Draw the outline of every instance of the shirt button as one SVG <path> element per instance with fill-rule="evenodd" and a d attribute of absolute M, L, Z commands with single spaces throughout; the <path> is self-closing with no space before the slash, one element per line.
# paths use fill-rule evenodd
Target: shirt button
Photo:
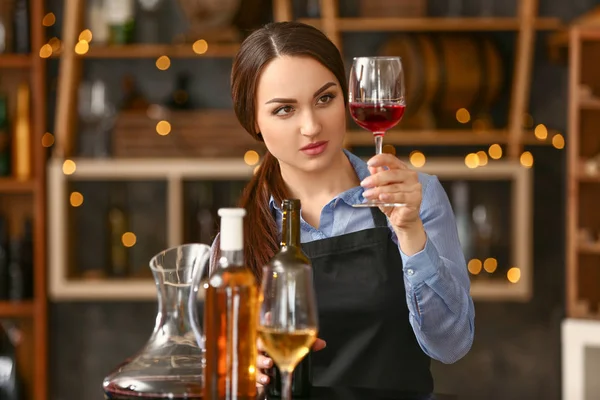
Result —
<path fill-rule="evenodd" d="M 407 269 L 406 271 L 407 275 L 411 276 L 414 275 L 414 270 L 412 269 Z"/>

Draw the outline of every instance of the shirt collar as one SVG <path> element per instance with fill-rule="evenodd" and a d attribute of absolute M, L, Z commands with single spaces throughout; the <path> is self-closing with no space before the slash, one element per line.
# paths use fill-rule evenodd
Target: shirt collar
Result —
<path fill-rule="evenodd" d="M 360 181 L 364 180 L 366 177 L 370 176 L 370 172 L 368 168 L 367 163 L 357 156 L 345 149 L 343 150 Z M 356 186 L 336 196 L 332 201 L 337 201 L 338 199 L 345 202 L 346 204 L 351 205 L 363 201 L 362 196 L 364 189 L 360 186 Z M 276 210 L 281 213 L 280 205 L 276 204 L 272 195 L 271 194 L 269 201 L 269 206 L 271 210 Z"/>

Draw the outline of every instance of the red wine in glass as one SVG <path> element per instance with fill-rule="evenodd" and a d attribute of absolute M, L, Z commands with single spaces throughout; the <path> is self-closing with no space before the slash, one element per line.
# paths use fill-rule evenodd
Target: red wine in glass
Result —
<path fill-rule="evenodd" d="M 348 94 L 350 114 L 358 125 L 373 134 L 375 143 L 376 154 L 381 154 L 383 138 L 386 132 L 399 123 L 405 112 L 404 82 L 403 69 L 400 57 L 355 57 L 350 73 Z M 377 200 L 370 200 L 363 203 L 353 204 L 354 207 L 397 206 L 404 206 L 404 204 L 391 202 L 384 202 Z"/>
<path fill-rule="evenodd" d="M 377 105 L 369 103 L 352 103 L 349 105 L 351 114 L 356 123 L 363 128 L 371 132 L 375 135 L 382 135 L 388 130 L 398 124 L 404 115 L 405 109 L 405 105 L 401 104 L 383 104 Z"/>

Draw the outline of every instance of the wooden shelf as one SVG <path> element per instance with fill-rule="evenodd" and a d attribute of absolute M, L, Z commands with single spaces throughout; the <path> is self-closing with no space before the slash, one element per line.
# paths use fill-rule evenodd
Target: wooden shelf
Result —
<path fill-rule="evenodd" d="M 9 193 L 32 193 L 35 189 L 35 181 L 20 181 L 10 178 L 0 178 L 0 194 Z"/>
<path fill-rule="evenodd" d="M 187 45 L 165 45 L 143 44 L 137 44 L 118 46 L 97 46 L 91 45 L 87 53 L 78 56 L 83 58 L 128 59 L 136 58 L 140 59 L 147 58 L 157 58 L 161 56 L 167 56 L 171 58 L 226 58 L 233 57 L 237 52 L 239 48 L 239 44 L 235 43 L 229 44 L 210 44 L 209 42 L 207 51 L 201 55 L 194 52 L 191 44 Z"/>
<path fill-rule="evenodd" d="M 126 300 L 131 301 L 137 301 L 156 300 L 157 294 L 156 284 L 153 279 L 109 280 L 87 280 L 69 279 L 62 277 L 58 280 L 55 278 L 49 293 L 50 297 L 55 300 L 66 301 L 85 301 L 89 300 L 120 301 Z"/>
<path fill-rule="evenodd" d="M 34 307 L 32 301 L 16 302 L 4 301 L 0 301 L 0 318 L 15 317 L 27 317 L 33 315 Z"/>
<path fill-rule="evenodd" d="M 447 18 L 443 17 L 439 18 L 434 17 L 426 18 L 393 18 L 335 18 L 334 22 L 339 30 L 343 32 L 386 31 L 499 31 L 517 31 L 521 26 L 521 21 L 517 18 Z M 534 24 L 535 30 L 558 30 L 563 26 L 561 22 L 558 18 L 537 18 Z M 301 19 L 300 21 L 314 26 L 320 28 L 321 24 L 321 19 Z"/>
<path fill-rule="evenodd" d="M 4 55 L 0 55 L 0 68 L 26 68 L 30 67 L 31 63 L 31 58 L 29 55 L 21 54 L 6 54 Z"/>
<path fill-rule="evenodd" d="M 489 145 L 497 143 L 503 145 L 509 143 L 509 135 L 507 130 L 494 130 L 478 133 L 472 130 L 408 130 L 396 129 L 388 132 L 384 138 L 384 144 L 401 145 L 456 146 L 466 146 Z M 346 144 L 350 146 L 373 145 L 373 139 L 369 132 L 362 130 L 353 130 L 347 132 Z M 552 132 L 549 132 L 548 139 L 544 140 L 540 140 L 536 138 L 531 131 L 524 131 L 522 140 L 524 144 L 530 145 L 549 146 L 551 145 Z"/>

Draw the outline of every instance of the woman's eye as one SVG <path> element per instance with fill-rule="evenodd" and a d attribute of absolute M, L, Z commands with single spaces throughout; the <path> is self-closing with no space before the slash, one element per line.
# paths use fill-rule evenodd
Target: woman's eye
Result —
<path fill-rule="evenodd" d="M 326 95 L 321 96 L 318 101 L 319 104 L 325 104 L 331 101 L 335 96 L 334 96 L 330 94 L 326 94 Z"/>
<path fill-rule="evenodd" d="M 290 106 L 284 106 L 275 110 L 273 113 L 275 115 L 283 116 L 288 114 L 293 111 L 293 108 Z"/>

